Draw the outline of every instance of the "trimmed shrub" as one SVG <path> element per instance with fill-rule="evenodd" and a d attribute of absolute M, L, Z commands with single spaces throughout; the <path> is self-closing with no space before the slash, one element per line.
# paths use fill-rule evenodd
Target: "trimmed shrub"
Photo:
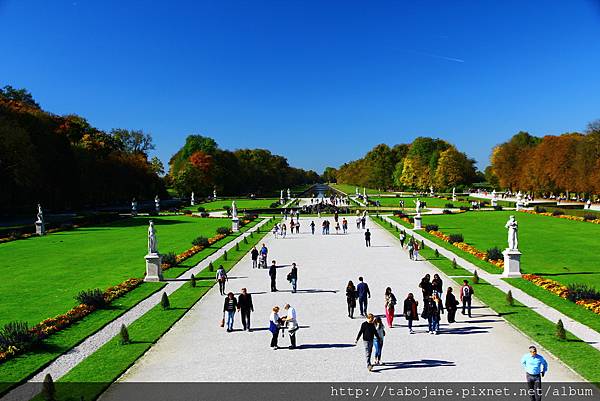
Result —
<path fill-rule="evenodd" d="M 239 246 L 239 242 L 237 242 L 235 246 L 235 250 L 238 251 L 240 250 Z"/>
<path fill-rule="evenodd" d="M 193 289 L 194 288 L 197 286 L 196 279 L 194 275 L 195 274 L 191 274 L 190 279 L 190 285 Z"/>
<path fill-rule="evenodd" d="M 176 256 L 174 252 L 169 252 L 163 255 L 162 256 L 162 262 L 171 265 L 169 266 L 173 266 L 176 265 L 177 261 Z"/>
<path fill-rule="evenodd" d="M 167 294 L 165 293 L 167 292 L 163 292 L 160 303 L 163 310 L 169 309 L 170 307 L 170 302 Z"/>
<path fill-rule="evenodd" d="M 205 212 L 201 212 L 200 215 L 203 218 L 207 218 L 209 217 L 209 213 Z"/>
<path fill-rule="evenodd" d="M 421 250 L 425 249 L 425 245 L 424 240 L 421 240 L 420 247 Z"/>
<path fill-rule="evenodd" d="M 206 211 L 205 207 L 200 206 L 200 207 L 197 208 L 197 211 L 201 213 Z"/>
<path fill-rule="evenodd" d="M 243 239 L 243 243 L 246 244 L 248 244 L 247 236 L 246 235 Z"/>
<path fill-rule="evenodd" d="M 395 226 L 395 231 L 398 232 L 399 230 L 398 226 Z"/>
<path fill-rule="evenodd" d="M 448 242 L 451 243 L 460 242 L 464 242 L 464 238 L 463 235 L 459 233 L 454 233 L 456 234 L 451 234 L 450 233 Z"/>
<path fill-rule="evenodd" d="M 22 236 L 22 232 L 18 230 L 14 230 L 9 233 L 9 237 L 11 240 L 15 240 L 20 238 Z"/>
<path fill-rule="evenodd" d="M 440 255 L 438 250 L 436 247 L 434 254 L 436 258 L 439 258 Z"/>
<path fill-rule="evenodd" d="M 460 210 L 463 211 L 469 211 L 471 208 L 467 206 L 460 206 Z"/>
<path fill-rule="evenodd" d="M 429 232 L 430 231 L 438 231 L 439 227 L 437 224 L 427 224 L 425 227 L 425 231 Z"/>
<path fill-rule="evenodd" d="M 564 327 L 564 325 L 561 319 L 559 319 L 556 325 L 556 337 L 562 340 L 565 340 L 566 338 L 566 331 Z"/>
<path fill-rule="evenodd" d="M 512 291 L 510 290 L 509 290 L 506 296 L 506 301 L 509 306 L 514 306 L 514 299 L 512 295 Z"/>
<path fill-rule="evenodd" d="M 554 210 L 552 213 L 553 216 L 560 216 L 566 214 L 563 211 L 559 210 Z"/>
<path fill-rule="evenodd" d="M 446 203 L 444 207 L 450 209 L 454 208 L 454 204 L 452 203 Z"/>
<path fill-rule="evenodd" d="M 96 288 L 97 289 L 85 290 L 81 291 L 75 298 L 80 304 L 84 304 L 89 306 L 93 306 L 97 308 L 103 308 L 107 306 L 107 304 L 104 298 L 103 293 L 100 289 Z"/>
<path fill-rule="evenodd" d="M 195 246 L 209 247 L 209 239 L 203 236 L 200 236 L 196 238 L 192 241 L 192 244 Z"/>
<path fill-rule="evenodd" d="M 0 330 L 0 351 L 7 350 L 10 346 L 15 347 L 21 350 L 26 350 L 32 347 L 39 339 L 30 331 L 27 322 L 15 321 L 5 324 Z"/>
<path fill-rule="evenodd" d="M 125 324 L 122 324 L 120 330 L 120 343 L 121 345 L 125 345 L 130 343 L 130 339 L 127 327 L 126 328 Z"/>
<path fill-rule="evenodd" d="M 539 206 L 535 206 L 534 211 L 537 213 L 545 213 L 548 211 L 544 208 Z"/>
<path fill-rule="evenodd" d="M 503 210 L 502 206 L 498 205 L 497 205 L 492 208 L 496 211 L 501 211 Z"/>
<path fill-rule="evenodd" d="M 216 229 L 216 233 L 219 234 L 227 235 L 231 233 L 231 228 L 227 227 L 220 227 Z"/>
<path fill-rule="evenodd" d="M 192 211 L 188 209 L 186 209 L 182 212 L 186 215 L 192 215 Z"/>
<path fill-rule="evenodd" d="M 213 262 L 209 262 L 209 264 L 208 268 L 210 272 L 213 272 L 214 271 L 214 267 L 212 263 Z"/>
<path fill-rule="evenodd" d="M 479 282 L 479 278 L 477 270 L 475 270 L 473 274 L 473 276 L 472 280 L 473 284 L 478 284 Z"/>
<path fill-rule="evenodd" d="M 270 204 L 270 208 L 278 208 L 280 206 L 280 202 L 279 201 L 275 201 L 277 202 L 274 202 Z"/>
<path fill-rule="evenodd" d="M 600 300 L 600 291 L 599 291 L 593 287 L 586 284 L 576 283 L 572 283 L 567 286 L 568 293 L 566 298 L 573 302 L 576 302 L 580 300 L 590 299 L 591 300 Z"/>
<path fill-rule="evenodd" d="M 226 249 L 223 254 L 223 260 L 226 261 L 228 260 L 228 255 Z"/>
<path fill-rule="evenodd" d="M 48 373 L 45 377 L 43 383 L 41 393 L 42 398 L 47 401 L 53 401 L 55 400 L 56 390 L 55 385 L 52 378 L 50 374 Z"/>
<path fill-rule="evenodd" d="M 596 220 L 594 219 L 599 218 L 596 215 L 587 213 L 583 217 L 584 220 L 589 221 Z"/>
<path fill-rule="evenodd" d="M 444 209 L 443 212 L 443 214 L 453 214 L 453 213 L 452 211 L 448 209 Z"/>
<path fill-rule="evenodd" d="M 501 260 L 503 259 L 503 256 L 499 248 L 498 247 L 494 247 L 494 248 L 489 249 L 486 251 L 486 255 L 487 259 L 492 261 Z"/>
<path fill-rule="evenodd" d="M 457 269 L 457 263 L 455 258 L 453 258 L 452 263 L 452 267 L 453 269 Z"/>

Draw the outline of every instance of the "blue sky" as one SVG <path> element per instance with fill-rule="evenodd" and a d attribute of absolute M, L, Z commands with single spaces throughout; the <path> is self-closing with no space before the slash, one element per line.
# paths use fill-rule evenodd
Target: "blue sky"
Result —
<path fill-rule="evenodd" d="M 152 134 L 158 147 L 155 153 L 166 163 L 191 132 L 213 137 L 223 149 L 263 147 L 287 157 L 291 165 L 318 170 L 358 158 L 378 143 L 407 143 L 417 136 L 443 137 L 477 160 L 481 168 L 487 165 L 491 148 L 522 129 L 538 136 L 584 130 L 587 123 L 600 117 L 600 5 L 598 1 L 387 1 L 291 1 L 172 1 L 168 2 L 89 0 L 54 1 L 0 0 L 0 84 L 28 88 L 44 109 L 60 114 L 77 113 L 105 131 L 115 127 L 143 130 Z"/>

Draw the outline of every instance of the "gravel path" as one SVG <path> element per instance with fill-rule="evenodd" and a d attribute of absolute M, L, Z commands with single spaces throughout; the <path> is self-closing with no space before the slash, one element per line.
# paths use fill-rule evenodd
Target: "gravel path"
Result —
<path fill-rule="evenodd" d="M 51 374 L 52 378 L 56 381 L 111 339 L 118 334 L 122 324 L 128 326 L 160 302 L 163 291 L 169 295 L 188 282 L 185 281 L 166 280 L 167 284 L 162 290 L 152 295 L 106 326 L 58 358 L 47 367 L 30 379 L 28 383 L 36 383 L 42 382 L 47 373 Z M 210 262 L 222 255 L 224 250 L 229 250 L 251 233 L 268 222 L 266 218 L 233 241 L 227 244 L 217 252 L 207 258 L 185 273 L 186 278 L 192 274 L 196 275 L 202 270 L 207 267 Z M 41 390 L 41 383 L 40 386 L 24 385 L 16 388 L 3 397 L 1 401 L 23 400 L 32 398 Z"/>
<path fill-rule="evenodd" d="M 433 274 L 439 272 L 426 261 L 410 261 L 393 236 L 371 221 L 367 223 L 373 234 L 371 248 L 364 247 L 363 231 L 350 224 L 349 234 L 322 236 L 319 229 L 313 237 L 308 230 L 311 219 L 320 227 L 322 219 L 303 217 L 301 233 L 277 240 L 270 234 L 264 239 L 270 250 L 269 259 L 275 259 L 280 267 L 277 278 L 278 292 L 270 292 L 267 270 L 252 269 L 249 258 L 245 257 L 232 271 L 229 289 L 236 292 L 245 286 L 254 296 L 253 332 L 243 332 L 237 314 L 233 333 L 228 333 L 217 325 L 222 316 L 223 299 L 214 287 L 119 380 L 125 382 L 272 381 L 417 381 L 421 382 L 460 381 L 523 381 L 524 374 L 518 362 L 532 341 L 475 299 L 473 319 L 458 314 L 456 323 L 448 325 L 444 314 L 439 336 L 426 333 L 426 323 L 421 319 L 415 326 L 416 334 L 409 335 L 404 318 L 396 317 L 393 329 L 387 329 L 383 354 L 384 365 L 375 367 L 372 373 L 367 370 L 361 342 L 354 346 L 355 337 L 363 320 L 357 311 L 353 320 L 347 316 L 345 289 L 348 279 L 356 282 L 360 274 L 371 287 L 370 312 L 383 315 L 383 291 L 390 285 L 401 304 L 408 292 L 413 292 L 422 303 L 418 283 L 425 273 Z M 297 334 L 299 350 L 272 350 L 269 345 L 268 319 L 272 306 L 289 303 L 296 308 L 301 328 Z M 550 381 L 581 381 L 579 377 L 541 348 L 540 353 L 548 357 L 550 369 L 546 379 Z M 299 291 L 293 295 L 285 278 L 292 262 L 297 262 L 299 271 Z M 119 387 L 112 387 L 102 399 L 119 399 Z M 445 284 L 458 288 L 448 277 L 440 273 Z M 280 345 L 287 347 L 290 339 L 280 337 Z"/>

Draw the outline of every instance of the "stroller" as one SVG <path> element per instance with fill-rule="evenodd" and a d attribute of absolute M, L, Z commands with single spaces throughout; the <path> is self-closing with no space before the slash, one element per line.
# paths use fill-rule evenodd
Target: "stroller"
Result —
<path fill-rule="evenodd" d="M 258 265 L 258 268 L 267 268 L 267 255 L 265 254 L 261 254 L 260 257 Z"/>

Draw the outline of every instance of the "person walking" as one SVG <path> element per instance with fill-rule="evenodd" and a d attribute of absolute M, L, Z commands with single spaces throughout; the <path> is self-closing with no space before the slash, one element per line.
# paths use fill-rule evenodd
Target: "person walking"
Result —
<path fill-rule="evenodd" d="M 322 225 L 322 235 L 326 235 L 327 231 L 327 221 L 325 220 L 323 220 Z"/>
<path fill-rule="evenodd" d="M 233 293 L 229 292 L 226 297 L 224 303 L 223 311 L 227 316 L 227 332 L 232 332 L 233 330 L 234 316 L 238 305 Z"/>
<path fill-rule="evenodd" d="M 216 272 L 216 280 L 219 284 L 220 295 L 224 296 L 225 294 L 225 284 L 228 279 L 226 272 L 222 265 L 220 265 Z"/>
<path fill-rule="evenodd" d="M 311 226 L 311 232 L 313 236 L 315 232 L 315 225 L 314 221 L 311 221 L 310 228 Z"/>
<path fill-rule="evenodd" d="M 276 262 L 277 261 L 273 260 L 268 273 L 270 277 L 270 280 L 271 292 L 276 292 L 277 290 L 276 285 L 276 281 L 277 269 Z"/>
<path fill-rule="evenodd" d="M 356 345 L 361 337 L 362 336 L 366 359 L 367 364 L 367 368 L 370 372 L 372 370 L 371 359 L 374 338 L 377 338 L 378 340 L 382 340 L 379 336 L 375 327 L 374 322 L 374 316 L 371 312 L 367 316 L 367 321 L 363 322 L 356 338 L 355 343 Z"/>
<path fill-rule="evenodd" d="M 267 268 L 268 249 L 264 243 L 263 242 L 260 252 L 261 259 L 261 263 L 265 269 L 266 268 Z"/>
<path fill-rule="evenodd" d="M 374 365 L 381 365 L 381 360 L 382 350 L 384 341 L 385 331 L 384 326 L 380 317 L 376 317 L 374 321 L 375 328 L 378 335 L 374 340 L 375 355 L 374 356 Z"/>
<path fill-rule="evenodd" d="M 299 218 L 297 215 L 297 219 L 295 227 L 296 231 L 296 234 L 299 234 L 300 227 L 300 223 Z"/>
<path fill-rule="evenodd" d="M 411 238 L 408 243 L 408 247 L 407 245 L 409 255 L 409 259 L 412 260 L 413 260 L 414 254 L 414 242 L 412 238 Z"/>
<path fill-rule="evenodd" d="M 438 329 L 439 327 L 439 311 L 437 306 L 437 302 L 436 302 L 431 295 L 424 300 L 424 309 L 421 317 L 428 319 L 428 330 L 429 334 L 436 334 L 436 323 L 438 323 Z"/>
<path fill-rule="evenodd" d="M 367 229 L 364 235 L 367 248 L 371 246 L 371 234 L 369 230 L 370 229 Z"/>
<path fill-rule="evenodd" d="M 467 309 L 469 318 L 471 316 L 471 309 L 472 295 L 474 294 L 474 290 L 469 284 L 468 280 L 464 279 L 460 291 L 460 298 L 462 305 L 462 314 L 465 315 L 465 309 Z"/>
<path fill-rule="evenodd" d="M 247 293 L 247 289 L 242 287 L 241 293 L 238 297 L 237 306 L 238 310 L 241 314 L 241 319 L 243 327 L 243 330 L 251 331 L 251 327 L 250 320 L 251 312 L 254 312 L 251 294 Z"/>
<path fill-rule="evenodd" d="M 537 353 L 537 348 L 533 345 L 529 347 L 529 353 L 524 355 L 521 359 L 521 364 L 526 372 L 526 379 L 530 393 L 530 397 L 531 401 L 540 401 L 542 393 L 541 378 L 548 372 L 548 364 L 544 357 Z"/>
<path fill-rule="evenodd" d="M 285 223 L 282 223 L 281 228 L 281 234 L 282 238 L 285 238 L 287 233 L 287 227 Z"/>
<path fill-rule="evenodd" d="M 279 226 L 279 224 L 275 224 L 273 227 L 273 234 L 276 240 L 278 238 L 278 234 L 280 229 Z"/>
<path fill-rule="evenodd" d="M 395 306 L 397 302 L 395 297 L 390 287 L 387 287 L 385 291 L 385 312 L 388 325 L 389 328 L 392 328 L 395 310 Z"/>
<path fill-rule="evenodd" d="M 344 234 L 346 234 L 348 229 L 348 222 L 346 218 L 344 217 L 342 220 L 342 229 Z"/>
<path fill-rule="evenodd" d="M 356 221 L 357 229 L 360 229 L 362 220 L 363 219 L 359 216 L 358 216 Z"/>
<path fill-rule="evenodd" d="M 403 313 L 408 323 L 409 333 L 414 335 L 413 326 L 413 321 L 417 320 L 419 319 L 417 310 L 418 306 L 418 302 L 414 299 L 414 295 L 411 293 L 409 293 L 404 301 L 404 309 Z"/>
<path fill-rule="evenodd" d="M 439 275 L 440 274 L 434 274 L 433 279 L 431 282 L 432 292 L 437 292 L 440 298 L 443 292 L 443 282 Z"/>
<path fill-rule="evenodd" d="M 430 275 L 426 274 L 422 279 L 419 285 L 421 289 L 424 302 L 428 297 L 432 296 L 432 286 L 430 282 Z"/>
<path fill-rule="evenodd" d="M 281 325 L 282 321 L 278 314 L 279 310 L 280 310 L 279 306 L 274 306 L 270 315 L 269 322 L 269 330 L 272 334 L 271 342 L 270 345 L 272 349 L 277 350 L 278 348 L 278 342 L 279 332 Z"/>
<path fill-rule="evenodd" d="M 339 222 L 336 222 L 335 228 L 336 232 L 336 236 L 337 235 L 339 234 L 340 226 Z"/>
<path fill-rule="evenodd" d="M 359 279 L 359 283 L 356 288 L 358 297 L 360 313 L 361 316 L 366 316 L 367 312 L 368 299 L 371 296 L 368 284 L 363 281 L 362 275 Z"/>
<path fill-rule="evenodd" d="M 256 248 L 256 246 L 254 246 L 251 252 L 252 266 L 253 269 L 258 267 L 258 258 L 259 252 Z"/>
<path fill-rule="evenodd" d="M 346 292 L 348 311 L 348 317 L 352 319 L 353 319 L 353 314 L 356 307 L 356 303 L 357 293 L 356 289 L 352 281 L 349 281 L 347 286 L 346 288 Z"/>
<path fill-rule="evenodd" d="M 402 249 L 404 249 L 404 243 L 406 239 L 406 235 L 405 231 L 401 231 L 399 235 L 399 238 Z"/>
<path fill-rule="evenodd" d="M 296 263 L 292 263 L 292 268 L 287 277 L 292 286 L 292 293 L 296 293 L 297 287 L 298 270 L 297 269 Z"/>
<path fill-rule="evenodd" d="M 419 254 L 419 250 L 420 246 L 418 241 L 414 240 L 416 241 L 413 241 L 413 259 L 416 261 L 418 261 Z"/>
<path fill-rule="evenodd" d="M 290 345 L 289 349 L 294 349 L 297 347 L 296 338 L 296 333 L 299 328 L 297 321 L 297 317 L 295 308 L 291 307 L 288 303 L 284 307 L 287 313 L 283 320 L 283 321 L 287 328 L 290 339 Z"/>
<path fill-rule="evenodd" d="M 361 219 L 362 230 L 363 229 L 365 229 L 366 223 L 366 216 L 362 215 L 364 216 Z"/>
<path fill-rule="evenodd" d="M 452 287 L 448 287 L 446 294 L 445 302 L 445 306 L 448 313 L 447 317 L 448 321 L 448 323 L 455 323 L 455 317 L 459 303 L 453 293 Z"/>

